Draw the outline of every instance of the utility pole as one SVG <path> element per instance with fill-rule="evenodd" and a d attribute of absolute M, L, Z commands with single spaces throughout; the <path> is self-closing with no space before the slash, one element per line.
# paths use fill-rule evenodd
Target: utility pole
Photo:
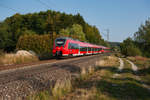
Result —
<path fill-rule="evenodd" d="M 106 29 L 107 33 L 107 41 L 109 41 L 109 29 Z"/>
<path fill-rule="evenodd" d="M 109 34 L 110 36 L 110 30 L 108 28 L 103 30 L 107 32 L 106 33 L 102 32 L 100 33 L 103 34 L 106 38 L 107 36 L 107 41 L 109 41 L 109 36 L 110 38 Z"/>

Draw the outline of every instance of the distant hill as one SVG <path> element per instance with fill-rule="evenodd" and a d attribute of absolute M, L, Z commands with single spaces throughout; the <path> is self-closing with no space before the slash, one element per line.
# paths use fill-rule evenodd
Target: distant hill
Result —
<path fill-rule="evenodd" d="M 109 43 L 111 47 L 118 46 L 119 47 L 121 42 L 109 42 Z"/>

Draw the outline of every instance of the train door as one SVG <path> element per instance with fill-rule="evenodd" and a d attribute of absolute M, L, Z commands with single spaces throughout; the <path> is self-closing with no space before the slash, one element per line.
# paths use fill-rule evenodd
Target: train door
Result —
<path fill-rule="evenodd" d="M 78 44 L 78 49 L 79 47 L 78 54 L 79 56 L 80 54 L 80 44 Z"/>

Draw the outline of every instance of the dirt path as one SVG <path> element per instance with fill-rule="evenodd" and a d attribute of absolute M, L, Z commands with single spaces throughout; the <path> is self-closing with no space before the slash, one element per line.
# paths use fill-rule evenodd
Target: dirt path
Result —
<path fill-rule="evenodd" d="M 119 64 L 118 70 L 119 72 L 123 72 L 122 71 L 124 67 L 124 62 L 121 58 L 117 58 L 119 59 L 120 66 Z M 116 78 L 121 75 L 119 73 L 115 73 L 113 76 L 113 78 Z"/>
<path fill-rule="evenodd" d="M 122 59 L 120 58 L 118 58 L 120 63 L 120 65 L 118 69 L 119 69 L 119 72 L 120 70 L 121 72 L 124 67 L 124 63 Z"/>
<path fill-rule="evenodd" d="M 130 63 L 133 71 L 138 71 L 138 69 L 136 65 L 132 62 L 128 60 L 125 60 Z"/>
<path fill-rule="evenodd" d="M 117 60 L 107 59 L 105 59 L 103 64 L 92 74 L 88 76 L 83 80 L 80 80 L 76 83 L 78 83 L 75 87 L 75 88 L 74 92 L 71 93 L 64 97 L 62 100 L 150 100 L 150 95 L 149 86 L 150 86 L 140 75 L 139 77 L 138 71 L 140 71 L 140 69 L 138 70 L 137 66 L 130 61 L 127 61 L 126 58 L 113 58 Z M 119 63 L 120 61 L 120 65 Z"/>
<path fill-rule="evenodd" d="M 142 86 L 146 88 L 150 91 L 150 86 L 149 86 L 143 82 L 143 81 L 139 76 L 135 75 L 134 74 L 134 78 L 139 81 L 140 81 Z M 131 66 L 132 70 L 136 72 L 138 71 L 138 67 L 132 62 L 128 60 L 125 60 L 131 64 Z"/>

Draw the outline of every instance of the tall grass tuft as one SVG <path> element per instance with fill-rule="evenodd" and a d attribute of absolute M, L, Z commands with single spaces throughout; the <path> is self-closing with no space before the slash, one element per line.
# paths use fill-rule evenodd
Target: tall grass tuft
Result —
<path fill-rule="evenodd" d="M 56 84 L 55 84 L 54 88 L 51 89 L 52 93 L 54 99 L 57 100 L 64 95 L 70 92 L 72 89 L 71 79 L 66 79 L 66 78 L 63 80 L 57 80 Z"/>
<path fill-rule="evenodd" d="M 79 79 L 81 80 L 85 80 L 86 79 L 88 75 L 88 71 L 83 67 L 81 70 L 80 77 Z"/>
<path fill-rule="evenodd" d="M 53 100 L 51 97 L 49 92 L 47 91 L 43 91 L 45 92 L 41 92 L 37 94 L 27 97 L 27 100 Z"/>
<path fill-rule="evenodd" d="M 89 74 L 92 74 L 94 72 L 95 68 L 91 66 L 89 66 L 88 69 Z"/>
<path fill-rule="evenodd" d="M 63 80 L 57 80 L 54 86 L 55 87 L 50 87 L 50 92 L 46 91 L 46 90 L 35 94 L 31 96 L 27 97 L 27 100 L 58 100 L 63 96 L 70 92 L 71 92 L 72 88 L 71 79 L 66 79 L 66 78 Z"/>

